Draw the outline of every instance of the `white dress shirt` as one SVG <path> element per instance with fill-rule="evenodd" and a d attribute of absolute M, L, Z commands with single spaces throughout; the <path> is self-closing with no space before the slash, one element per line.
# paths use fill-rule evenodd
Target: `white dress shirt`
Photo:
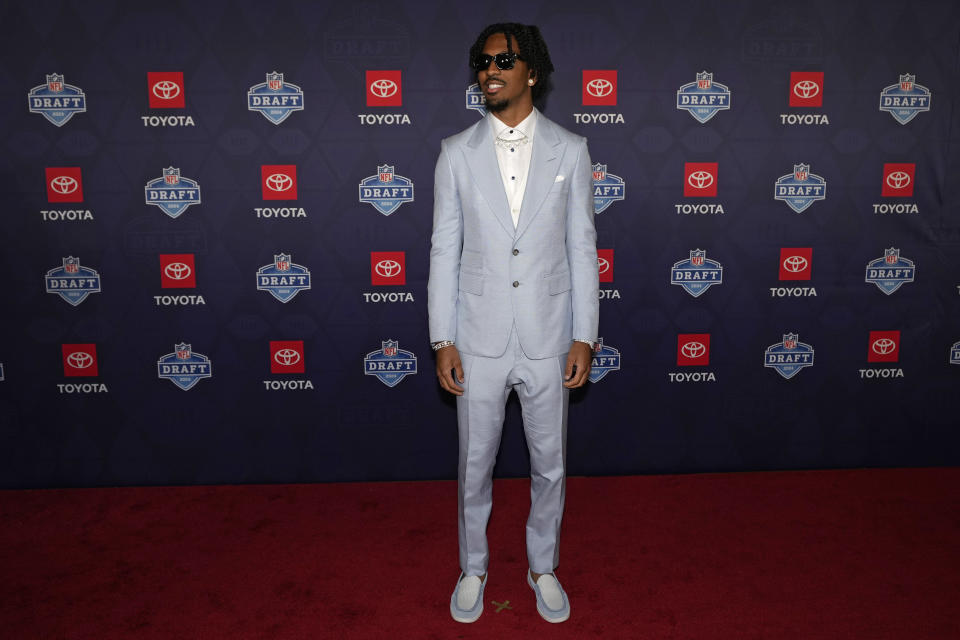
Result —
<path fill-rule="evenodd" d="M 494 144 L 500 172 L 515 228 L 517 227 L 528 175 L 533 146 L 533 139 L 538 113 L 535 107 L 524 120 L 514 127 L 510 127 L 492 114 L 488 114 L 494 134 Z"/>

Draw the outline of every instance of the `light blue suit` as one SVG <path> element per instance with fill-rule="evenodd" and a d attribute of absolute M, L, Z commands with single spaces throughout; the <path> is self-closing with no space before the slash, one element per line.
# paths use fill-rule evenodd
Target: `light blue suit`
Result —
<path fill-rule="evenodd" d="M 499 445 L 507 396 L 515 388 L 520 399 L 531 462 L 531 511 L 527 526 L 527 551 L 532 571 L 550 573 L 558 563 L 558 541 L 564 496 L 567 390 L 561 386 L 566 359 L 574 338 L 596 340 L 598 328 L 598 274 L 592 188 L 592 169 L 585 138 L 569 132 L 538 113 L 527 182 L 516 228 L 512 219 L 495 152 L 492 128 L 486 118 L 460 133 L 443 140 L 435 174 L 433 231 L 428 292 L 430 342 L 453 340 L 461 356 L 465 374 L 464 395 L 457 398 L 460 442 L 459 485 L 459 532 L 461 568 L 467 576 L 485 574 L 489 557 L 485 533 L 492 502 L 492 471 Z"/>

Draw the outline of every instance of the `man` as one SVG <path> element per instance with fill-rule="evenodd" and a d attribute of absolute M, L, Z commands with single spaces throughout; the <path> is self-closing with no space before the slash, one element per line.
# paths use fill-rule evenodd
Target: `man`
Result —
<path fill-rule="evenodd" d="M 470 63 L 485 98 L 488 115 L 475 125 L 443 141 L 435 175 L 435 200 L 428 296 L 430 338 L 436 352 L 437 374 L 442 388 L 456 396 L 459 431 L 459 559 L 462 572 L 450 601 L 451 615 L 459 622 L 474 622 L 482 613 L 488 561 L 486 529 L 492 505 L 492 472 L 500 442 L 507 397 L 515 389 L 520 400 L 531 465 L 531 508 L 526 527 L 529 585 L 535 591 L 538 613 L 551 623 L 567 620 L 571 606 L 553 571 L 558 563 L 558 541 L 564 502 L 566 422 L 569 389 L 580 387 L 587 381 L 598 323 L 598 271 L 592 195 L 592 170 L 585 139 L 567 131 L 540 114 L 532 103 L 544 94 L 553 65 L 537 27 L 510 23 L 487 26 L 470 50 Z"/>

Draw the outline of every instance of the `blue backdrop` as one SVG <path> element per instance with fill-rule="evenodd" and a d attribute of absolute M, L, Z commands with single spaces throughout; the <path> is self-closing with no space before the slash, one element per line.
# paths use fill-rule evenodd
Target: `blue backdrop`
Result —
<path fill-rule="evenodd" d="M 960 10 L 955 2 L 660 2 L 593 4 L 560 0 L 496 6 L 442 2 L 44 2 L 13 0 L 0 9 L 0 183 L 4 311 L 0 318 L 0 485 L 7 487 L 453 478 L 456 472 L 455 405 L 437 386 L 427 334 L 426 297 L 433 169 L 441 140 L 480 118 L 465 54 L 483 25 L 505 19 L 540 24 L 557 69 L 545 115 L 588 138 L 598 186 L 596 222 L 604 265 L 596 380 L 571 397 L 568 470 L 573 475 L 959 463 L 956 396 L 960 384 L 960 210 L 957 100 L 960 56 Z M 497 474 L 522 475 L 528 471 L 516 399 L 511 401 Z M 273 109 L 262 113 L 249 95 L 267 96 Z"/>

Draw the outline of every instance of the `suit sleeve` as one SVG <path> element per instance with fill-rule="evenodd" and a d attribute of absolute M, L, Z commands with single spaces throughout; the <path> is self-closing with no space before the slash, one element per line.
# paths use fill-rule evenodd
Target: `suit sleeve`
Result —
<path fill-rule="evenodd" d="M 573 325 L 573 338 L 597 341 L 599 316 L 599 284 L 593 192 L 592 167 L 585 139 L 581 138 L 577 158 L 568 196 L 567 237 L 566 243 L 571 273 Z"/>
<path fill-rule="evenodd" d="M 440 155 L 435 169 L 433 227 L 431 241 L 430 264 L 427 292 L 428 298 L 429 333 L 431 342 L 456 339 L 457 302 L 459 290 L 459 271 L 463 237 L 463 221 L 460 199 L 453 173 L 447 142 L 442 140 Z"/>

